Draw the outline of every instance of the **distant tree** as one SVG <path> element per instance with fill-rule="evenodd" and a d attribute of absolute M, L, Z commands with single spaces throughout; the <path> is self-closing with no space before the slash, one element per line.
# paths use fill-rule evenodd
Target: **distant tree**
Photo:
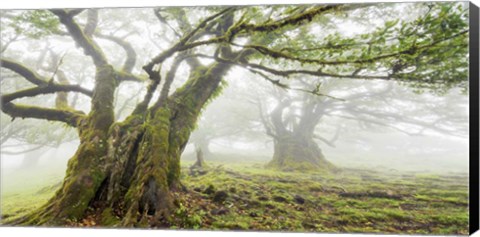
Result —
<path fill-rule="evenodd" d="M 225 89 L 222 100 L 214 100 L 203 113 L 198 122 L 198 126 L 194 131 L 189 141 L 194 145 L 196 150 L 201 149 L 206 160 L 216 156 L 210 149 L 210 144 L 216 141 L 247 142 L 256 142 L 263 143 L 266 141 L 262 125 L 259 121 L 258 111 L 250 102 L 252 94 L 248 92 L 250 84 L 242 81 L 236 84 L 234 83 L 229 83 L 229 87 Z"/>
<path fill-rule="evenodd" d="M 344 93 L 341 99 L 337 98 L 320 97 L 315 95 L 304 93 L 293 93 L 289 91 L 274 89 L 271 93 L 266 93 L 256 101 L 266 132 L 274 140 L 274 155 L 267 167 L 284 170 L 312 170 L 323 171 L 336 170 L 322 152 L 321 145 L 333 147 L 340 136 L 350 135 L 364 131 L 391 131 L 398 132 L 412 136 L 422 136 L 426 132 L 432 132 L 450 136 L 467 137 L 468 129 L 464 128 L 468 124 L 465 110 L 457 105 L 466 104 L 467 97 L 458 91 L 432 99 L 423 101 L 422 96 L 411 91 L 388 82 L 380 83 L 361 83 L 343 82 L 336 80 L 329 80 L 320 84 L 319 92 L 329 94 Z M 356 122 L 361 130 L 354 131 L 343 126 L 349 120 Z M 265 101 L 272 101 L 276 105 L 267 111 Z M 302 82 L 308 89 L 307 82 L 297 79 Z M 310 88 L 316 86 L 311 84 Z M 331 120 L 336 120 L 335 124 Z"/>

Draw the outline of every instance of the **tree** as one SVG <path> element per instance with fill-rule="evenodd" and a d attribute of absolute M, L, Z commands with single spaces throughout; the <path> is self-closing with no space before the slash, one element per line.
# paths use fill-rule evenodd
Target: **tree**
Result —
<path fill-rule="evenodd" d="M 336 167 L 326 159 L 316 140 L 318 140 L 330 146 L 338 139 L 340 132 L 339 127 L 334 134 L 330 134 L 331 138 L 327 139 L 316 132 L 316 128 L 329 109 L 340 101 L 334 98 L 322 97 L 303 92 L 299 93 L 289 93 L 274 88 L 273 97 L 276 104 L 271 111 L 267 112 L 264 104 L 261 99 L 257 99 L 257 105 L 259 109 L 262 121 L 267 135 L 274 139 L 274 152 L 272 160 L 267 165 L 267 167 L 286 171 L 301 170 L 314 170 L 326 172 L 335 171 Z M 307 88 L 312 90 L 317 90 L 317 93 L 334 92 L 330 89 L 340 82 L 332 80 L 322 83 L 322 92 L 317 85 L 312 85 L 300 79 L 296 79 Z"/>
<path fill-rule="evenodd" d="M 374 31 L 352 37 L 346 37 L 333 33 L 324 38 L 314 36 L 328 19 L 335 19 L 338 15 L 353 14 L 358 10 L 367 16 L 370 11 L 395 11 L 395 5 L 341 5 L 232 7 L 155 9 L 153 14 L 162 26 L 174 29 L 176 33 L 167 33 L 175 40 L 168 46 L 161 44 L 163 50 L 146 61 L 142 68 L 145 74 L 141 75 L 136 66 L 135 48 L 120 36 L 130 33 L 120 30 L 107 35 L 102 32 L 99 11 L 78 9 L 22 12 L 11 20 L 16 25 L 39 29 L 40 34 L 28 33 L 35 38 L 46 39 L 52 34 L 65 40 L 68 36 L 91 60 L 90 68 L 95 68 L 91 89 L 79 84 L 61 84 L 57 74 L 47 77 L 14 60 L 7 58 L 8 49 L 1 58 L 1 66 L 18 74 L 35 86 L 27 89 L 2 94 L 2 111 L 13 118 L 34 118 L 60 122 L 77 129 L 81 142 L 74 156 L 69 161 L 66 176 L 61 187 L 47 204 L 31 214 L 19 219 L 14 223 L 44 225 L 63 224 L 68 220 L 78 220 L 89 214 L 120 217 L 118 226 L 157 226 L 168 225 L 175 207 L 175 192 L 180 186 L 180 156 L 205 105 L 221 92 L 222 82 L 232 67 L 241 67 L 280 87 L 288 88 L 282 78 L 300 74 L 312 77 L 339 78 L 355 80 L 394 80 L 403 82 L 413 87 L 439 91 L 458 86 L 466 86 L 466 43 L 468 32 L 465 12 L 458 3 L 437 3 L 433 4 L 413 4 L 409 7 L 425 9 L 425 14 L 414 21 L 390 21 Z M 88 113 L 68 107 L 52 108 L 14 103 L 18 99 L 62 92 L 81 93 L 91 99 Z M 149 82 L 144 95 L 124 121 L 117 121 L 114 114 L 115 92 L 119 85 L 126 82 Z M 125 53 L 123 65 L 117 65 L 111 60 L 105 45 L 101 43 L 102 38 L 122 47 Z M 175 73 L 181 69 L 188 71 L 188 77 L 179 79 Z M 185 12 L 186 19 L 175 19 L 180 10 Z M 312 31 L 301 40 L 294 39 L 301 33 Z M 136 17 L 123 17 L 128 25 Z M 179 87 L 173 88 L 173 82 L 183 81 Z M 14 29 L 20 34 L 22 29 Z"/>
<path fill-rule="evenodd" d="M 42 154 L 43 154 L 50 148 L 54 148 L 59 146 L 63 143 L 76 139 L 76 135 L 72 129 L 66 129 L 58 124 L 53 124 L 46 121 L 19 121 L 14 119 L 10 119 L 3 113 L 1 117 L 2 130 L 0 132 L 0 143 L 2 150 L 2 154 L 12 156 L 18 156 L 23 155 L 23 159 L 20 168 L 35 167 L 38 163 Z M 35 70 L 44 70 L 53 73 L 58 62 L 59 58 L 51 49 L 48 44 L 40 53 L 33 63 Z M 15 74 L 4 73 L 2 76 L 2 87 L 9 91 L 14 90 L 28 86 L 27 82 L 23 80 L 14 80 L 17 79 Z M 50 100 L 40 101 L 43 106 L 53 103 L 56 107 L 60 107 L 65 104 L 68 104 L 67 94 L 63 92 L 57 94 L 55 100 Z M 64 83 L 68 83 L 62 70 L 58 70 L 59 79 Z M 14 40 L 6 43 L 2 50 L 6 50 L 10 44 L 14 42 Z M 25 102 L 32 103 L 36 99 L 30 99 Z M 71 106 L 76 106 L 74 101 Z M 12 39 L 18 39 L 18 35 Z M 47 60 L 48 64 L 44 64 Z"/>
<path fill-rule="evenodd" d="M 258 98 L 256 104 L 259 108 L 265 131 L 274 141 L 274 155 L 267 167 L 286 171 L 299 170 L 314 170 L 318 172 L 326 172 L 339 170 L 329 161 L 334 161 L 322 152 L 321 146 L 335 147 L 335 142 L 342 136 L 360 133 L 351 129 L 347 129 L 345 124 L 350 120 L 358 123 L 358 127 L 364 131 L 379 132 L 391 131 L 398 132 L 411 136 L 420 136 L 431 132 L 450 136 L 465 137 L 469 130 L 464 127 L 467 123 L 464 109 L 457 105 L 465 104 L 466 96 L 458 91 L 451 91 L 448 95 L 437 96 L 433 99 L 431 94 L 419 94 L 390 82 L 376 83 L 365 82 L 356 83 L 333 80 L 321 81 L 321 88 L 319 92 L 332 95 L 343 93 L 342 99 L 321 97 L 305 93 L 294 93 L 274 88 L 270 93 L 266 92 Z M 316 86 L 297 78 L 298 82 L 313 90 Z M 266 112 L 268 104 L 263 101 L 273 100 L 274 106 Z M 365 140 L 361 135 L 358 139 Z"/>
<path fill-rule="evenodd" d="M 255 84 L 250 84 L 242 78 L 237 78 L 236 80 L 232 79 L 228 84 L 228 87 L 223 90 L 222 96 L 222 100 L 214 100 L 203 113 L 198 122 L 198 126 L 192 134 L 189 141 L 194 145 L 196 150 L 201 149 L 203 155 L 207 161 L 212 158 L 222 159 L 222 156 L 211 151 L 210 146 L 211 143 L 220 142 L 251 142 L 264 143 L 266 141 L 263 129 L 259 121 L 256 108 L 250 103 L 251 97 L 254 95 L 249 91 L 252 85 L 260 87 L 259 83 Z"/>

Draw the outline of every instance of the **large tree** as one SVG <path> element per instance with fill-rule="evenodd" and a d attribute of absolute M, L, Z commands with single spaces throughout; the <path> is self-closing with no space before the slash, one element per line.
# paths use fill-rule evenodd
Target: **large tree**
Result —
<path fill-rule="evenodd" d="M 433 95 L 429 93 L 418 94 L 410 90 L 391 82 L 358 82 L 354 83 L 330 79 L 322 82 L 318 92 L 331 95 L 339 95 L 343 99 L 316 96 L 309 93 L 286 91 L 275 87 L 258 95 L 254 104 L 258 107 L 265 132 L 274 141 L 274 152 L 272 160 L 268 163 L 267 167 L 288 171 L 300 170 L 305 171 L 309 170 L 319 172 L 339 171 L 331 162 L 336 161 L 322 151 L 322 146 L 336 147 L 335 143 L 341 138 L 349 137 L 362 131 L 371 132 L 397 132 L 410 136 L 422 136 L 434 133 L 454 137 L 465 137 L 469 130 L 464 127 L 467 123 L 465 111 L 460 105 L 465 104 L 467 97 L 463 92 L 454 89 L 445 95 Z M 308 85 L 312 90 L 318 86 L 307 82 L 301 79 L 295 79 L 308 89 Z M 369 140 L 363 136 L 358 136 L 360 140 Z M 357 125 L 352 126 L 356 121 Z"/>
<path fill-rule="evenodd" d="M 81 142 L 74 156 L 70 159 L 63 184 L 53 197 L 42 207 L 31 214 L 17 220 L 17 224 L 60 225 L 69 220 L 79 220 L 89 213 L 105 216 L 119 216 L 118 226 L 161 226 L 169 223 L 175 204 L 175 191 L 180 188 L 180 156 L 205 105 L 221 92 L 223 78 L 227 78 L 232 67 L 243 68 L 280 87 L 288 87 L 285 78 L 300 74 L 310 77 L 337 78 L 348 80 L 394 80 L 403 82 L 413 87 L 439 91 L 457 86 L 466 86 L 467 44 L 468 27 L 466 23 L 466 12 L 459 3 L 434 3 L 430 4 L 377 4 L 343 5 L 229 7 L 156 9 L 149 15 L 143 10 L 122 11 L 126 14 L 107 25 L 108 17 L 114 10 L 57 9 L 48 11 L 9 12 L 5 17 L 17 34 L 22 33 L 38 40 L 48 40 L 52 34 L 64 41 L 70 38 L 91 61 L 88 67 L 78 64 L 84 70 L 93 71 L 91 84 L 63 84 L 58 70 L 51 74 L 37 72 L 9 56 L 9 51 L 16 49 L 13 42 L 2 55 L 1 66 L 16 73 L 34 85 L 30 88 L 2 94 L 2 111 L 13 118 L 33 118 L 61 122 L 76 129 Z M 416 19 L 401 19 L 385 22 L 371 32 L 350 36 L 329 31 L 329 25 L 361 18 L 368 19 L 372 13 L 379 11 L 395 15 L 406 8 L 424 12 Z M 148 33 L 139 39 L 152 41 L 163 50 L 150 58 L 137 57 L 138 47 L 152 47 L 141 52 L 147 54 L 156 48 L 146 41 L 128 42 L 129 31 L 109 29 L 115 26 L 141 27 L 131 20 L 140 16 L 149 21 L 154 17 L 165 30 L 153 37 Z M 148 83 L 143 96 L 123 122 L 115 118 L 115 96 L 119 86 L 128 81 Z M 80 93 L 90 99 L 90 108 L 80 110 L 67 105 L 53 108 L 18 103 L 24 98 L 66 92 Z M 110 50 L 106 41 L 124 49 L 123 64 L 118 66 L 118 50 Z M 175 72 L 185 70 L 188 76 L 177 76 Z M 325 37 L 320 37 L 322 31 L 329 32 Z M 327 97 L 314 90 L 308 92 Z M 31 27 L 35 32 L 24 32 Z M 59 62 L 57 69 L 64 69 Z M 101 17 L 104 12 L 107 19 Z"/>

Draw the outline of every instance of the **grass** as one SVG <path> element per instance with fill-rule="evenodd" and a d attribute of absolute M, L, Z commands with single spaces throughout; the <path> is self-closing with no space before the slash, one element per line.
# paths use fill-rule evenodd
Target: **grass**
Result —
<path fill-rule="evenodd" d="M 217 161 L 210 163 L 206 174 L 193 176 L 188 173 L 191 161 L 182 161 L 182 182 L 189 191 L 185 193 L 175 193 L 182 206 L 175 213 L 175 222 L 171 229 L 246 230 L 269 231 L 384 233 L 423 234 L 447 234 L 464 235 L 468 234 L 468 174 L 431 174 L 409 173 L 346 169 L 336 174 L 326 174 L 298 172 L 283 173 L 264 169 L 262 163 L 239 162 L 234 165 Z M 43 179 L 27 183 L 14 182 L 3 187 L 1 207 L 3 217 L 7 219 L 24 214 L 45 203 L 53 194 L 62 177 L 62 173 L 42 174 Z M 216 202 L 215 196 L 221 192 L 226 193 L 226 197 Z M 21 173 L 7 177 L 21 180 Z M 214 192 L 205 192 L 209 189 Z"/>
<path fill-rule="evenodd" d="M 64 165 L 60 167 L 43 167 L 32 170 L 2 170 L 0 209 L 1 219 L 7 221 L 12 218 L 25 214 L 38 208 L 49 200 L 60 185 L 65 172 Z"/>
<path fill-rule="evenodd" d="M 276 231 L 327 232 L 388 233 L 421 234 L 453 234 L 464 235 L 468 234 L 468 176 L 464 174 L 449 174 L 391 173 L 368 170 L 345 169 L 338 174 L 323 174 L 299 172 L 285 173 L 266 170 L 257 163 L 238 163 L 234 166 L 228 166 L 219 162 L 209 163 L 212 168 L 207 174 L 199 176 L 183 175 L 183 182 L 191 192 L 183 197 L 190 205 L 189 214 L 195 216 L 198 210 L 207 210 L 199 216 L 202 229 L 239 229 Z M 218 190 L 225 190 L 230 195 L 224 203 L 212 203 L 212 196 L 204 193 L 205 187 L 212 185 Z M 208 210 L 223 208 L 229 211 L 223 214 L 210 213 Z M 303 204 L 295 201 L 298 196 L 305 200 Z M 188 164 L 184 164 L 183 170 L 187 170 Z"/>

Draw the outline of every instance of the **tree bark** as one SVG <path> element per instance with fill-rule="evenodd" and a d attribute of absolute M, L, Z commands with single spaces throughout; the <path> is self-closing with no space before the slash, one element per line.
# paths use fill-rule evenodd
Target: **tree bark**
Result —
<path fill-rule="evenodd" d="M 292 135 L 287 135 L 282 137 L 278 137 L 274 139 L 274 153 L 273 158 L 267 165 L 267 167 L 284 171 L 307 171 L 311 170 L 325 172 L 335 171 L 336 169 L 333 164 L 326 160 L 318 144 L 311 138 L 300 137 Z"/>

